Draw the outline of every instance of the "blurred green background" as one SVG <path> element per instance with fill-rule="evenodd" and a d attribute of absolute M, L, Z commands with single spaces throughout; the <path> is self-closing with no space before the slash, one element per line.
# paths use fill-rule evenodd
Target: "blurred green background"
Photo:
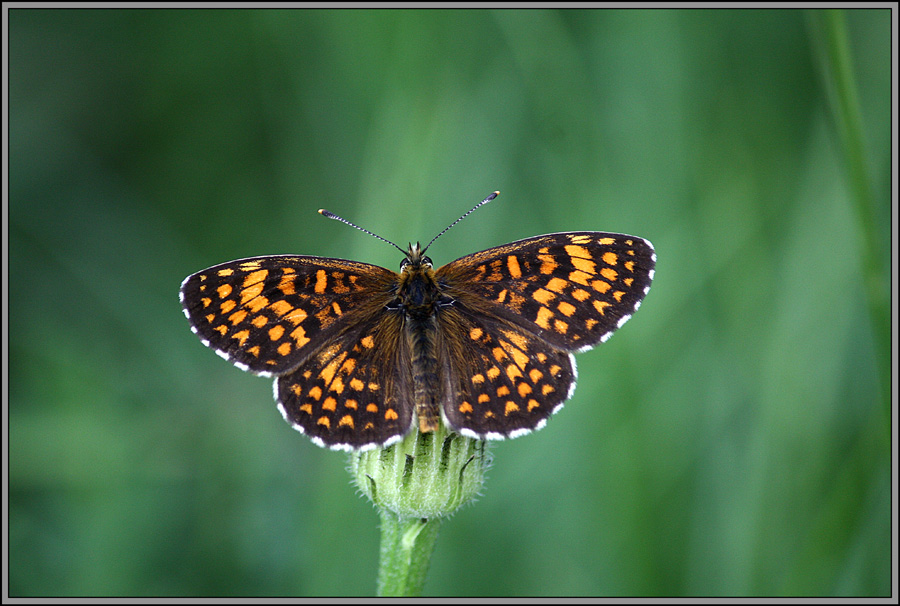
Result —
<path fill-rule="evenodd" d="M 798 11 L 52 10 L 11 10 L 9 14 L 9 591 L 12 596 L 104 595 L 217 596 L 368 595 L 374 592 L 378 550 L 377 514 L 349 483 L 346 455 L 318 448 L 283 422 L 273 403 L 270 381 L 237 370 L 197 342 L 179 308 L 178 288 L 185 275 L 234 258 L 281 253 L 346 257 L 397 269 L 401 257 L 392 247 L 315 214 L 323 206 L 398 243 L 426 241 L 495 188 L 503 195 L 449 232 L 429 251 L 436 264 L 522 237 L 565 230 L 621 231 L 651 239 L 659 256 L 654 286 L 637 316 L 608 343 L 578 357 L 580 380 L 574 398 L 541 432 L 491 446 L 494 462 L 480 501 L 456 514 L 441 530 L 425 590 L 427 595 L 844 595 L 882 596 L 891 594 L 891 444 L 887 304 L 891 207 L 890 11 L 854 11 L 836 17 Z M 857 88 L 862 130 L 845 127 L 834 108 L 848 88 L 830 75 L 828 23 L 846 26 L 846 74 Z"/>

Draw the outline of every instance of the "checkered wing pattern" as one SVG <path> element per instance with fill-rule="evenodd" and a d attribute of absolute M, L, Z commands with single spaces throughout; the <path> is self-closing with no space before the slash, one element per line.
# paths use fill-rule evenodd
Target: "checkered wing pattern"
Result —
<path fill-rule="evenodd" d="M 439 312 L 439 337 L 444 343 L 448 398 L 443 411 L 449 425 L 468 435 L 491 439 L 517 436 L 542 426 L 573 392 L 576 373 L 573 351 L 582 351 L 606 340 L 633 315 L 651 286 L 656 258 L 652 246 L 644 239 L 628 235 L 597 232 L 573 232 L 534 237 L 465 256 L 438 269 L 436 275 L 443 293 L 454 302 Z"/>
<path fill-rule="evenodd" d="M 448 426 L 466 435 L 483 439 L 515 437 L 541 427 L 573 392 L 576 376 L 574 353 L 606 340 L 631 317 L 650 287 L 656 258 L 650 243 L 639 237 L 599 232 L 573 232 L 534 237 L 465 256 L 434 271 L 418 245 L 411 246 L 400 274 L 367 263 L 307 256 L 265 256 L 229 262 L 192 274 L 182 284 L 180 296 L 185 315 L 203 343 L 243 370 L 275 378 L 275 396 L 284 419 L 322 446 L 349 451 L 394 443 L 410 430 L 417 411 L 422 431 L 432 431 L 438 414 Z"/>
<path fill-rule="evenodd" d="M 297 367 L 347 326 L 372 323 L 391 296 L 389 291 L 398 274 L 374 265 L 336 259 L 286 255 L 243 259 L 218 265 L 194 274 L 184 280 L 180 294 L 183 309 L 194 331 L 203 343 L 240 368 L 265 376 L 282 374 Z"/>
<path fill-rule="evenodd" d="M 319 445 L 347 449 L 378 445 L 397 439 L 409 430 L 414 408 L 410 401 L 409 355 L 401 338 L 398 314 L 384 314 L 385 305 L 393 300 L 398 274 L 373 265 L 344 260 L 304 256 L 270 256 L 239 260 L 218 265 L 189 276 L 181 286 L 182 309 L 203 343 L 240 368 L 264 376 L 275 376 L 275 394 L 280 412 L 291 425 L 310 436 Z"/>

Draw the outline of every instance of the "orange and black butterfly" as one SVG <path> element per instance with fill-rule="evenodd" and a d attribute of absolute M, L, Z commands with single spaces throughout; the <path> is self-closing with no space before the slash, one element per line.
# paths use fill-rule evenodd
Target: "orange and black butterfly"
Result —
<path fill-rule="evenodd" d="M 179 294 L 185 315 L 202 343 L 243 370 L 275 378 L 274 394 L 284 419 L 319 445 L 340 450 L 362 450 L 396 443 L 417 424 L 422 433 L 435 430 L 440 422 L 464 436 L 489 440 L 514 438 L 542 427 L 574 392 L 577 373 L 573 354 L 605 341 L 637 311 L 653 280 L 656 256 L 650 242 L 640 237 L 604 232 L 564 232 L 532 237 L 465 256 L 435 269 L 425 251 L 445 230 L 424 247 L 410 244 L 398 273 L 374 265 L 341 259 L 291 255 L 254 257 L 216 265 L 185 278 Z M 494 199 L 496 191 L 472 210 Z M 322 210 L 326 216 L 350 223 Z"/>

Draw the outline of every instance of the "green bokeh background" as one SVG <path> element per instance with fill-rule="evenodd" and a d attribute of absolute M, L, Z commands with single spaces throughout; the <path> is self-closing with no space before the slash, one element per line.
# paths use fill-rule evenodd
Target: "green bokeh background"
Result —
<path fill-rule="evenodd" d="M 429 252 L 437 264 L 522 237 L 564 230 L 621 231 L 649 238 L 659 254 L 656 280 L 638 315 L 607 344 L 578 356 L 579 386 L 569 404 L 541 432 L 491 446 L 494 462 L 481 498 L 442 526 L 425 591 L 429 595 L 889 595 L 891 590 L 891 416 L 884 317 L 868 295 L 888 292 L 891 207 L 890 11 L 854 11 L 843 15 L 863 128 L 860 139 L 876 229 L 860 229 L 860 190 L 852 181 L 829 82 L 822 14 L 793 11 L 246 10 L 242 11 L 14 10 L 9 13 L 10 127 L 9 232 L 9 591 L 12 596 L 109 595 L 249 596 L 368 595 L 374 591 L 378 549 L 377 514 L 349 482 L 346 455 L 318 448 L 283 422 L 273 403 L 270 381 L 242 373 L 199 344 L 181 313 L 176 292 L 186 274 L 239 257 L 284 253 L 347 257 L 397 269 L 400 255 L 386 244 L 315 214 L 323 206 L 398 243 L 427 240 L 495 188 L 503 195 L 443 236 Z"/>

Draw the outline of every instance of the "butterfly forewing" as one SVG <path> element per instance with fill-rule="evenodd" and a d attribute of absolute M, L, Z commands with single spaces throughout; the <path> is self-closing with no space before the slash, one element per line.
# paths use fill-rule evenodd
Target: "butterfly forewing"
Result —
<path fill-rule="evenodd" d="M 183 282 L 180 295 L 184 312 L 202 342 L 243 369 L 267 376 L 285 373 L 303 362 L 309 354 L 342 330 L 345 326 L 373 321 L 391 295 L 389 290 L 398 277 L 394 272 L 372 265 L 337 259 L 302 256 L 269 256 L 238 260 L 215 266 L 192 275 Z"/>
<path fill-rule="evenodd" d="M 605 340 L 632 315 L 649 289 L 654 272 L 655 255 L 651 244 L 642 238 L 621 234 L 598 232 L 571 232 L 540 236 L 489 249 L 460 258 L 437 270 L 437 277 L 445 286 L 445 292 L 471 309 L 471 313 L 505 319 L 542 340 L 561 349 L 579 351 Z"/>

